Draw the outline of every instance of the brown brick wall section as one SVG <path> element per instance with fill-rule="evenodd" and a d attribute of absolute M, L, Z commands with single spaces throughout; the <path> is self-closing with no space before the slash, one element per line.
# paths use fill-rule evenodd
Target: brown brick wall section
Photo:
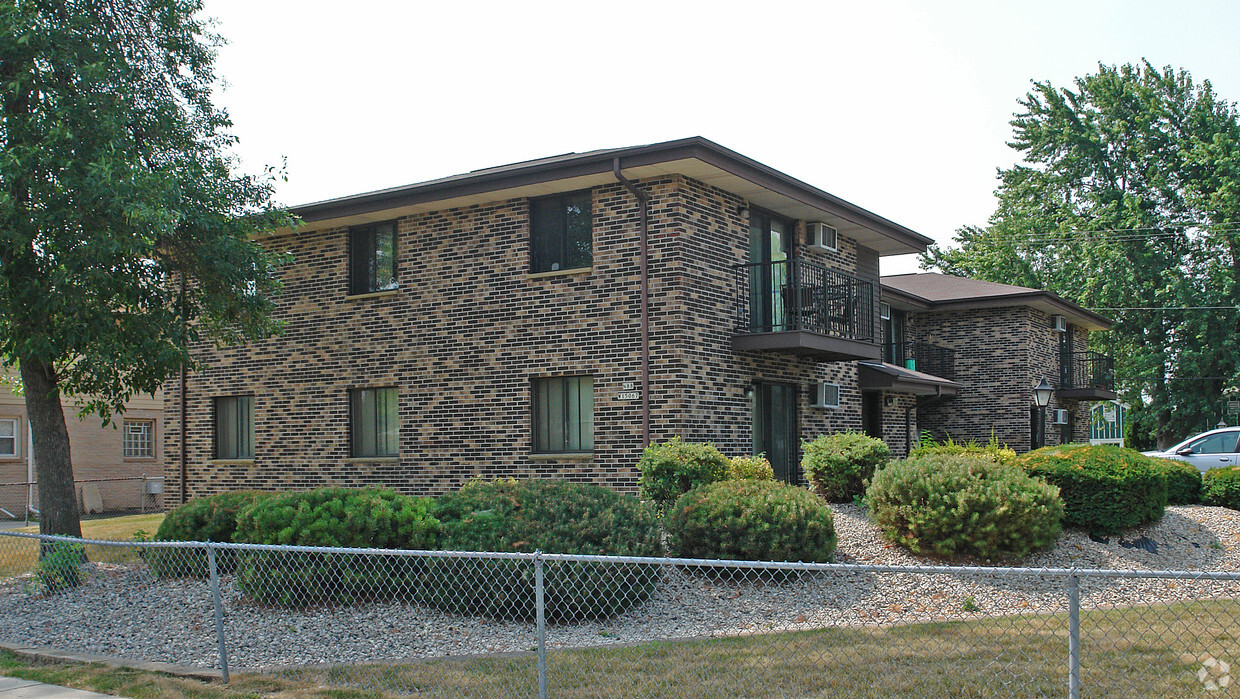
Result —
<path fill-rule="evenodd" d="M 275 314 L 287 323 L 284 335 L 235 349 L 195 348 L 211 367 L 189 378 L 188 495 L 192 497 L 238 488 L 301 489 L 325 485 L 386 485 L 409 493 L 436 494 L 455 489 L 471 477 L 563 476 L 633 492 L 641 443 L 641 400 L 620 400 L 622 383 L 640 383 L 640 348 L 637 213 L 634 198 L 618 184 L 593 189 L 593 268 L 589 273 L 530 279 L 528 201 L 524 199 L 416 215 L 398 221 L 399 290 L 386 296 L 347 299 L 347 228 L 309 231 L 274 241 L 295 260 L 281 272 L 285 288 Z M 638 183 L 652 193 L 650 227 L 650 329 L 652 437 L 657 442 L 675 436 L 716 442 L 726 453 L 748 453 L 752 447 L 751 412 L 743 393 L 754 378 L 792 382 L 801 387 L 802 437 L 861 425 L 855 366 L 772 354 L 736 354 L 730 348 L 733 285 L 731 265 L 746 260 L 748 229 L 739 212 L 740 198 L 675 174 Z M 530 377 L 590 374 L 595 378 L 595 451 L 591 458 L 541 459 L 530 457 Z M 399 460 L 359 463 L 348 459 L 348 389 L 367 386 L 398 386 L 401 424 Z M 239 394 L 255 395 L 255 457 L 251 463 L 212 462 L 212 398 Z M 165 389 L 170 503 L 178 494 L 179 397 L 175 379 Z M 812 382 L 826 377 L 842 385 L 840 410 L 810 409 Z M 841 250 L 829 262 L 853 274 L 856 247 L 841 235 Z M 801 225 L 798 253 L 808 254 Z"/>
<path fill-rule="evenodd" d="M 1059 335 L 1052 329 L 1050 314 L 1029 307 L 1006 307 L 953 311 L 909 313 L 906 332 L 909 340 L 919 340 L 955 349 L 956 382 L 961 386 L 956 398 L 924 406 L 919 411 L 919 425 L 939 440 L 949 436 L 957 441 L 977 440 L 984 443 L 993 436 L 1019 452 L 1028 451 L 1031 445 L 1031 408 L 1033 404 L 1032 388 L 1043 377 L 1057 389 L 1060 383 Z M 1064 401 L 1053 395 L 1046 411 L 1046 444 L 1060 444 L 1060 426 L 1052 425 L 1054 409 L 1068 408 L 1076 441 L 1088 440 L 1088 402 Z M 1074 348 L 1084 351 L 1088 342 L 1088 331 L 1074 326 Z"/>

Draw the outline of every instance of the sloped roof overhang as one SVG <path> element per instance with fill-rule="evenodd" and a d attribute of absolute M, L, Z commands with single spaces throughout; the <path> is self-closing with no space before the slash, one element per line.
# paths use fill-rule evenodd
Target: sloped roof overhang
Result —
<path fill-rule="evenodd" d="M 618 158 L 624 174 L 632 180 L 679 173 L 746 199 L 750 203 L 795 219 L 827 222 L 843 234 L 884 256 L 924 251 L 933 240 L 911 230 L 706 139 L 695 137 L 656 144 L 569 154 L 480 170 L 426 182 L 316 202 L 291 208 L 308 229 L 353 225 L 444 209 L 491 203 L 516 198 L 541 196 L 614 183 L 613 161 Z"/>

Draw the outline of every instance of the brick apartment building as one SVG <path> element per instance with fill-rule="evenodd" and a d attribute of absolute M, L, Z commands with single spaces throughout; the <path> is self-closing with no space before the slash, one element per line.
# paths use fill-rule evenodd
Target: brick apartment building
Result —
<path fill-rule="evenodd" d="M 1020 452 L 1031 449 L 1039 423 L 1039 413 L 1033 405 L 1032 387 L 1044 379 L 1055 389 L 1042 417 L 1043 443 L 1049 445 L 1090 440 L 1090 402 L 1115 400 L 1113 358 L 1088 350 L 1089 332 L 1109 330 L 1112 321 L 1047 291 L 932 273 L 885 276 L 881 280 L 881 319 L 886 372 L 902 367 L 948 381 L 953 385 L 913 384 L 902 389 L 878 368 L 862 365 L 862 383 L 871 399 L 862 407 L 866 415 L 877 415 L 869 402 L 894 403 L 897 409 L 911 411 L 910 432 L 888 408 L 883 408 L 883 436 L 896 453 L 906 453 L 908 443 L 925 430 L 936 439 L 988 441 L 992 436 Z M 872 419 L 867 419 L 867 431 L 877 435 Z M 912 389 L 919 394 L 910 402 Z"/>
<path fill-rule="evenodd" d="M 957 388 L 957 383 L 882 362 L 878 258 L 924 250 L 930 239 L 705 139 L 693 138 L 666 143 L 553 157 L 297 207 L 304 226 L 276 233 L 266 244 L 291 255 L 274 313 L 286 323 L 284 335 L 236 348 L 196 347 L 209 368 L 165 387 L 168 502 L 236 488 L 283 489 L 381 484 L 411 493 L 436 494 L 456 488 L 472 477 L 564 477 L 634 491 L 643 445 L 673 437 L 713 442 L 728 454 L 765 452 L 781 477 L 799 481 L 799 441 L 868 425 L 862 414 L 876 400 L 891 442 L 917 429 L 919 395 Z M 862 361 L 903 375 L 899 389 L 879 394 L 862 380 Z"/>

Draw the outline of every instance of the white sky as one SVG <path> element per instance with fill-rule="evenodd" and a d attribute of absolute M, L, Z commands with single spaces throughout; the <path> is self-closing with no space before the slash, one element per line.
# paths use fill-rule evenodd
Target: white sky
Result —
<path fill-rule="evenodd" d="M 963 225 L 984 224 L 994 207 L 995 169 L 1013 164 L 1009 121 L 1034 78 L 1067 87 L 1073 77 L 1096 71 L 1098 65 L 1140 61 L 1186 69 L 1228 101 L 1240 100 L 1240 4 L 1234 0 L 947 2 L 674 2 L 434 2 L 282 0 L 206 0 L 206 11 L 226 40 L 216 67 L 228 84 L 218 101 L 232 113 L 246 170 L 254 171 L 287 157 L 289 181 L 277 190 L 281 204 L 300 204 L 550 155 L 703 136 L 942 242 Z M 883 258 L 883 274 L 916 271 L 915 256 Z"/>

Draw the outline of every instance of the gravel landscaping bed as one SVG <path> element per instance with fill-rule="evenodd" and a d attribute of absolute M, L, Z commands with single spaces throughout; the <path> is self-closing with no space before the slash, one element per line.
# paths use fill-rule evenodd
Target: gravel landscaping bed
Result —
<path fill-rule="evenodd" d="M 847 573 L 808 574 L 780 582 L 768 578 L 721 581 L 669 566 L 651 600 L 610 621 L 549 626 L 546 639 L 551 648 L 583 647 L 664 639 L 805 629 L 844 624 L 896 623 L 1066 610 L 1066 581 L 1049 577 Z M 0 638 L 8 642 L 211 668 L 217 661 L 210 591 L 205 580 L 155 580 L 143 566 L 92 564 L 87 584 L 70 592 L 52 596 L 40 596 L 29 578 L 0 582 Z M 453 615 L 411 604 L 379 603 L 295 611 L 260 607 L 239 594 L 233 579 L 226 576 L 223 597 L 230 662 L 234 670 L 318 664 L 355 663 L 531 650 L 534 643 L 534 625 Z M 1214 506 L 1168 507 L 1163 521 L 1102 542 L 1075 530 L 1063 533 L 1055 549 L 1021 562 L 1025 568 L 1064 567 L 1146 570 L 1233 571 L 1240 569 L 1240 513 Z M 1150 604 L 1240 594 L 1240 584 L 1188 580 L 1129 580 L 1085 578 L 1081 583 L 1082 608 Z M 884 542 L 856 505 L 833 505 L 840 542 L 836 562 L 899 565 L 940 564 Z"/>

